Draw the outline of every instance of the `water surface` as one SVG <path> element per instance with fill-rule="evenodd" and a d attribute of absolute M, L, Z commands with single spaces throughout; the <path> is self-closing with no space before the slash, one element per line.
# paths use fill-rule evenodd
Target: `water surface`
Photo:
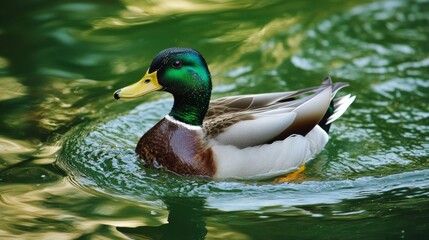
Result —
<path fill-rule="evenodd" d="M 300 1 L 273 1 L 269 3 L 245 1 L 112 1 L 53 2 L 49 1 L 16 1 L 5 4 L 0 11 L 0 107 L 0 209 L 0 238 L 16 239 L 101 239 L 153 238 L 158 239 L 275 239 L 295 238 L 304 239 L 421 239 L 429 233 L 429 109 L 429 1 L 321 1 L 311 4 Z M 331 129 L 331 138 L 325 150 L 309 163 L 300 182 L 278 184 L 271 180 L 259 181 L 215 180 L 183 177 L 144 168 L 132 151 L 140 136 L 168 112 L 172 104 L 171 95 L 158 93 L 132 101 L 114 101 L 112 95 L 113 91 L 140 78 L 158 51 L 171 46 L 191 47 L 200 51 L 209 63 L 214 85 L 213 98 L 229 95 L 290 90 L 317 85 L 328 74 L 336 81 L 348 82 L 351 86 L 341 91 L 358 96 L 351 108 Z"/>

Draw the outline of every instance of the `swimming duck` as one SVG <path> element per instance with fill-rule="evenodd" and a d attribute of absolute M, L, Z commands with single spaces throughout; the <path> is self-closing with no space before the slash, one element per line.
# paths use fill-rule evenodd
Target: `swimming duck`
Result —
<path fill-rule="evenodd" d="M 328 141 L 328 134 L 331 123 L 340 117 L 354 100 L 354 96 L 348 95 L 334 99 L 336 92 L 347 85 L 346 83 L 333 83 L 329 77 L 323 80 L 322 85 L 294 91 L 231 96 L 210 100 L 212 87 L 211 76 L 206 61 L 198 51 L 186 48 L 170 48 L 162 51 L 155 57 L 143 78 L 136 83 L 118 90 L 114 94 L 114 99 L 126 99 L 139 97 L 155 91 L 163 91 L 171 93 L 175 99 L 171 112 L 144 134 L 138 142 L 135 151 L 147 166 L 162 169 L 186 176 L 203 176 L 216 178 L 253 179 L 271 178 L 295 171 L 320 152 Z"/>

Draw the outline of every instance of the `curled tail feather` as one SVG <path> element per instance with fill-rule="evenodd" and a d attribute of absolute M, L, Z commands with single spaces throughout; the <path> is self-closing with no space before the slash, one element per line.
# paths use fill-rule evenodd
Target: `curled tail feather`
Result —
<path fill-rule="evenodd" d="M 327 111 L 320 122 L 317 124 L 328 133 L 330 129 L 331 123 L 341 117 L 347 109 L 353 102 L 355 100 L 356 96 L 352 96 L 351 94 L 347 94 L 347 95 L 337 98 L 333 99 L 332 100 L 329 107 Z M 334 97 L 337 92 L 342 88 L 348 86 L 348 84 L 346 83 L 335 83 L 333 87 L 333 93 L 332 97 Z"/>

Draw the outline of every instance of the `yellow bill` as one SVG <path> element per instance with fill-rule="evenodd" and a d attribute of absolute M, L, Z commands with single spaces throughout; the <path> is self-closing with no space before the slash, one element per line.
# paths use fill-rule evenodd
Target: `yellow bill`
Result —
<path fill-rule="evenodd" d="M 115 90 L 114 97 L 115 99 L 126 98 L 134 98 L 145 95 L 151 92 L 162 89 L 162 87 L 158 82 L 157 75 L 157 71 L 155 71 L 151 73 L 147 72 L 150 70 L 148 70 L 141 80 L 131 85 L 125 87 L 116 91 Z"/>

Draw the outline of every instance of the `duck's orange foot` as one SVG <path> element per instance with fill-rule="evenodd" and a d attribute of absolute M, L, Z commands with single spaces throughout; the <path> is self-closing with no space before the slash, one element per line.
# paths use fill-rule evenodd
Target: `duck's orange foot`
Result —
<path fill-rule="evenodd" d="M 302 182 L 304 179 L 303 174 L 301 174 L 305 169 L 305 165 L 302 165 L 300 168 L 293 172 L 283 177 L 276 178 L 275 181 L 276 183 L 293 182 Z"/>

